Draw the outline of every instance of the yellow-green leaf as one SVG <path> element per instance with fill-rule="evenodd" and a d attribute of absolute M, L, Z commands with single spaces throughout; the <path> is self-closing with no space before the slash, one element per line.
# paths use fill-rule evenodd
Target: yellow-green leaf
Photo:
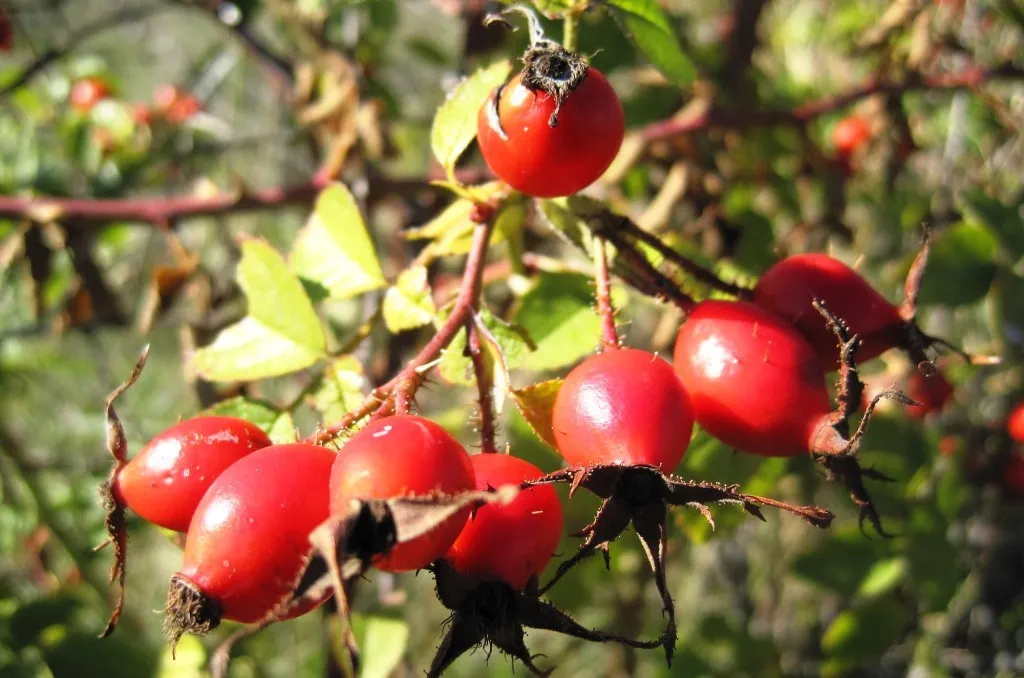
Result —
<path fill-rule="evenodd" d="M 554 403 L 564 380 L 559 378 L 537 383 L 520 389 L 512 389 L 512 397 L 517 407 L 534 432 L 549 445 L 556 447 L 552 423 Z"/>
<path fill-rule="evenodd" d="M 291 272 L 282 257 L 265 241 L 254 239 L 242 243 L 242 256 L 237 275 L 239 284 L 249 301 L 249 314 L 240 321 L 224 329 L 211 344 L 199 350 L 194 357 L 193 368 L 204 378 L 214 381 L 252 380 L 291 373 L 313 364 L 325 354 L 326 338 L 320 321 L 311 302 L 298 278 Z"/>
<path fill-rule="evenodd" d="M 415 266 L 404 271 L 399 275 L 395 285 L 388 289 L 383 302 L 383 317 L 388 330 L 393 333 L 416 328 L 429 324 L 436 312 L 427 278 L 427 269 L 422 266 Z"/>
<path fill-rule="evenodd" d="M 290 263 L 294 271 L 307 282 L 322 289 L 328 299 L 347 298 L 382 287 L 386 284 L 374 246 L 354 198 L 343 184 L 333 184 L 319 194 L 313 213 L 299 233 L 290 257 Z"/>
<path fill-rule="evenodd" d="M 510 61 L 502 60 L 487 67 L 480 69 L 457 85 L 436 113 L 431 130 L 431 146 L 436 157 L 449 176 L 450 180 L 454 181 L 454 167 L 459 157 L 476 135 L 478 111 L 492 91 L 506 80 L 511 69 Z"/>

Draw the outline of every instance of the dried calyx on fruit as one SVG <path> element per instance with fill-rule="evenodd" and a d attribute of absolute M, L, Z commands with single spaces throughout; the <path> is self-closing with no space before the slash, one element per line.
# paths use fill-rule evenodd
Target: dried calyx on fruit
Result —
<path fill-rule="evenodd" d="M 515 29 L 505 16 L 515 11 L 526 17 L 530 34 L 530 44 L 522 57 L 524 67 L 521 73 L 521 84 L 532 92 L 544 92 L 554 99 L 555 106 L 548 119 L 549 127 L 557 127 L 558 115 L 565 100 L 584 80 L 590 68 L 584 59 L 546 37 L 535 13 L 525 5 L 513 5 L 499 14 L 491 14 L 484 18 L 484 25 L 499 23 Z M 508 139 L 501 127 L 499 114 L 500 93 L 504 84 L 493 99 L 493 113 L 497 128 L 501 131 L 502 137 Z"/>
<path fill-rule="evenodd" d="M 758 306 L 749 303 L 708 300 L 695 306 L 680 330 L 675 347 L 675 370 L 692 398 L 697 422 L 709 433 L 731 447 L 756 455 L 792 457 L 809 454 L 824 467 L 828 479 L 842 481 L 861 510 L 861 520 L 868 519 L 880 534 L 885 534 L 878 515 L 864 486 L 863 477 L 888 480 L 881 472 L 859 466 L 856 456 L 874 408 L 882 398 L 891 398 L 910 405 L 914 402 L 893 387 L 878 393 L 868 404 L 856 430 L 850 435 L 850 422 L 861 402 L 864 387 L 856 371 L 855 355 L 860 343 L 842 322 L 827 311 L 818 300 L 813 305 L 823 315 L 842 346 L 837 405 L 833 411 L 825 382 L 825 371 L 814 349 L 792 325 Z"/>
<path fill-rule="evenodd" d="M 517 4 L 500 15 L 490 15 L 486 21 L 508 23 L 502 16 L 513 11 L 526 15 L 530 29 L 530 45 L 521 57 L 525 68 L 503 85 L 495 89 L 481 106 L 477 119 L 477 140 L 482 156 L 496 176 L 518 191 L 534 197 L 560 197 L 582 190 L 598 179 L 612 163 L 622 143 L 625 127 L 624 111 L 615 90 L 600 71 L 589 66 L 583 58 L 544 36 L 538 20 L 530 9 Z"/>
<path fill-rule="evenodd" d="M 792 506 L 772 499 L 743 494 L 734 487 L 690 481 L 671 475 L 689 444 L 694 420 L 690 398 L 669 364 L 653 354 L 633 349 L 611 349 L 585 360 L 568 375 L 556 398 L 553 414 L 553 431 L 558 449 L 569 465 L 530 484 L 571 483 L 570 497 L 582 486 L 604 500 L 593 522 L 575 535 L 585 539 L 575 556 L 561 563 L 554 577 L 541 590 L 547 591 L 579 561 L 600 551 L 608 563 L 608 545 L 632 524 L 641 540 L 658 587 L 668 619 L 661 642 L 670 661 L 676 642 L 674 607 L 665 579 L 664 561 L 667 542 L 667 505 L 692 506 L 712 521 L 708 503 L 735 503 L 763 521 L 759 506 L 766 505 L 788 511 L 819 527 L 828 527 L 833 517 L 829 511 L 816 507 Z"/>
<path fill-rule="evenodd" d="M 551 486 L 523 488 L 512 502 L 479 507 L 444 558 L 430 567 L 435 579 L 438 598 L 452 613 L 443 639 L 427 674 L 429 678 L 440 676 L 458 657 L 480 645 L 492 645 L 513 658 L 522 661 L 534 674 L 547 675 L 551 672 L 537 669 L 524 638 L 526 628 L 543 629 L 594 642 L 613 641 L 640 648 L 656 648 L 661 640 L 639 641 L 585 628 L 554 606 L 540 599 L 536 579 L 550 561 L 562 535 L 563 519 L 559 498 Z M 505 454 L 491 453 L 472 457 L 478 488 L 523 483 L 542 476 L 541 470 L 524 460 Z"/>

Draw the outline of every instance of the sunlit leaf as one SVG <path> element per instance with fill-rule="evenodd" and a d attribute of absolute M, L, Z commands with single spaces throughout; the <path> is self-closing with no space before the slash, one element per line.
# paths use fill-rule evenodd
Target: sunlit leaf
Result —
<path fill-rule="evenodd" d="M 448 174 L 450 179 L 454 181 L 454 166 L 459 157 L 476 135 L 478 111 L 492 91 L 506 80 L 511 69 L 511 64 L 505 59 L 477 71 L 457 85 L 436 113 L 431 131 L 431 146 L 435 156 Z"/>
<path fill-rule="evenodd" d="M 342 356 L 329 365 L 324 375 L 322 383 L 313 396 L 314 405 L 326 422 L 335 422 L 341 419 L 344 415 L 358 407 L 363 402 L 366 385 L 366 378 L 361 363 L 353 356 Z"/>
<path fill-rule="evenodd" d="M 423 326 L 430 323 L 436 311 L 427 279 L 427 268 L 420 266 L 416 266 L 402 272 L 394 285 L 387 290 L 383 303 L 383 317 L 388 330 L 395 333 Z"/>
<path fill-rule="evenodd" d="M 213 381 L 251 380 L 286 374 L 308 367 L 325 355 L 326 341 L 322 325 L 299 279 L 290 271 L 281 256 L 264 241 L 253 239 L 242 244 L 242 259 L 238 271 L 238 281 L 249 302 L 249 315 L 222 331 L 210 345 L 199 350 L 194 357 L 194 368 L 198 374 Z"/>
<path fill-rule="evenodd" d="M 304 280 L 323 289 L 328 299 L 347 298 L 382 287 L 386 284 L 374 246 L 354 198 L 343 184 L 334 184 L 323 191 L 318 198 L 313 212 L 298 235 L 289 259 L 292 269 Z"/>
<path fill-rule="evenodd" d="M 613 15 L 626 34 L 641 52 L 674 84 L 680 87 L 688 87 L 697 75 L 693 61 L 682 51 L 678 38 L 657 2 L 653 0 L 607 0 Z"/>
<path fill-rule="evenodd" d="M 553 409 L 556 398 L 564 380 L 557 378 L 537 383 L 520 389 L 513 389 L 512 394 L 513 400 L 526 421 L 537 435 L 552 447 L 557 447 L 552 427 Z"/>

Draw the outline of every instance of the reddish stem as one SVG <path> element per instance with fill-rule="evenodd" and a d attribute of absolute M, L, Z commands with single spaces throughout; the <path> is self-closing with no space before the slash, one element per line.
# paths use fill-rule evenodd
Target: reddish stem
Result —
<path fill-rule="evenodd" d="M 495 440 L 497 427 L 491 388 L 493 380 L 487 373 L 482 344 L 476 318 L 471 316 L 466 322 L 467 340 L 467 352 L 470 358 L 473 368 L 478 391 L 481 445 L 481 451 L 485 453 L 493 453 L 497 451 Z"/>
<path fill-rule="evenodd" d="M 594 254 L 596 269 L 596 283 L 597 287 L 596 296 L 597 310 L 602 322 L 602 344 L 605 350 L 620 348 L 617 334 L 615 320 L 615 311 L 611 298 L 611 289 L 607 255 L 607 248 L 604 239 L 596 237 L 594 241 Z"/>
<path fill-rule="evenodd" d="M 443 351 L 452 341 L 463 326 L 472 316 L 478 302 L 482 286 L 482 274 L 486 260 L 486 251 L 493 229 L 493 220 L 477 224 L 473 237 L 459 294 L 449 315 L 434 336 L 412 360 L 390 380 L 372 391 L 359 408 L 348 413 L 340 420 L 306 439 L 307 442 L 324 443 L 333 439 L 345 430 L 377 409 L 387 406 L 394 391 L 399 388 L 411 395 L 422 382 L 427 366 L 437 360 Z"/>
<path fill-rule="evenodd" d="M 781 125 L 804 125 L 821 116 L 846 107 L 864 98 L 877 94 L 897 95 L 920 90 L 953 90 L 972 89 L 990 81 L 1003 79 L 1024 80 L 1024 70 L 1009 63 L 988 68 L 973 66 L 962 70 L 958 73 L 929 76 L 915 74 L 902 81 L 890 81 L 875 75 L 846 92 L 806 102 L 791 109 L 727 111 L 712 107 L 685 118 L 673 118 L 648 125 L 640 130 L 641 137 L 648 142 L 672 137 L 685 133 L 711 128 L 726 128 L 735 129 Z"/>

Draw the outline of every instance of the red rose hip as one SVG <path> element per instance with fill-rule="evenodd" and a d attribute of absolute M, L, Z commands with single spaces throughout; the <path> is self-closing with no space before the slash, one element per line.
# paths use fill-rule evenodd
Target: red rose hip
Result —
<path fill-rule="evenodd" d="M 219 475 L 238 460 L 257 450 L 271 445 L 271 440 L 257 425 L 243 419 L 220 416 L 205 416 L 183 421 L 156 436 L 119 471 L 113 485 L 115 496 L 142 517 L 162 527 L 180 532 L 187 531 L 196 508 L 206 491 Z"/>
<path fill-rule="evenodd" d="M 570 466 L 616 465 L 647 465 L 656 467 L 664 473 L 671 473 L 680 462 L 691 439 L 694 418 L 689 395 L 666 361 L 648 352 L 627 348 L 609 350 L 589 358 L 572 370 L 561 387 L 553 409 L 553 432 L 559 451 Z"/>
<path fill-rule="evenodd" d="M 559 544 L 563 530 L 562 508 L 556 492 L 549 484 L 522 490 L 508 505 L 491 504 L 480 507 L 467 522 L 445 557 L 455 570 L 462 573 L 502 581 L 519 590 L 524 589 L 531 578 L 539 575 L 550 561 Z M 476 488 L 480 490 L 537 479 L 544 474 L 541 470 L 524 460 L 504 454 L 490 453 L 471 457 L 476 479 Z"/>
<path fill-rule="evenodd" d="M 187 535 L 182 568 L 172 579 L 168 594 L 168 636 L 175 641 L 183 632 L 206 633 L 224 618 L 246 623 L 257 622 L 273 610 L 290 592 L 311 548 L 308 538 L 312 530 L 329 516 L 328 479 L 335 455 L 331 450 L 305 442 L 267 447 L 245 457 L 219 476 L 200 502 Z M 322 600 L 295 609 L 287 616 L 292 617 L 308 612 Z"/>
<path fill-rule="evenodd" d="M 452 494 L 473 489 L 476 484 L 470 458 L 463 447 L 440 425 L 418 416 L 400 415 L 385 418 L 369 423 L 349 440 L 337 455 L 330 473 L 331 512 L 336 515 L 345 513 L 353 499 L 386 499 L 401 496 L 437 493 Z M 374 565 L 379 569 L 396 572 L 420 569 L 441 557 L 459 534 L 472 509 L 467 508 L 447 520 L 438 528 L 410 542 L 398 545 L 385 557 L 375 560 Z"/>

